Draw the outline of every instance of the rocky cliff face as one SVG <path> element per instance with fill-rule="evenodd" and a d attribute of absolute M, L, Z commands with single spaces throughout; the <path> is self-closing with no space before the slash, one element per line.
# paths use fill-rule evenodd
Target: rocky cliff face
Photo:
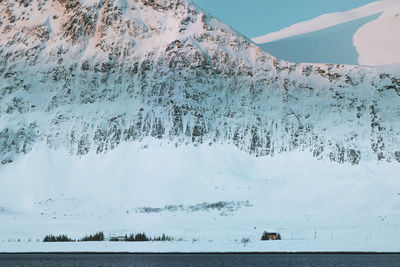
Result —
<path fill-rule="evenodd" d="M 124 142 L 141 141 L 146 145 L 146 137 L 160 138 L 171 145 L 210 143 L 230 143 L 256 156 L 273 156 L 279 153 L 298 150 L 311 151 L 315 157 L 340 163 L 349 162 L 357 165 L 362 160 L 375 160 L 400 161 L 400 75 L 355 66 L 294 64 L 278 61 L 262 51 L 253 43 L 186 0 L 0 0 L 0 163 L 7 164 L 30 152 L 36 144 L 46 143 L 49 149 L 66 148 L 72 153 L 79 156 L 90 152 L 105 153 Z"/>

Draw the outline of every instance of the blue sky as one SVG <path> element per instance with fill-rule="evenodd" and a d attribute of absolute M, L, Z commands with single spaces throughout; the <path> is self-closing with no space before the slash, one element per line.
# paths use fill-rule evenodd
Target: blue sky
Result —
<path fill-rule="evenodd" d="M 277 31 L 283 28 L 299 22 L 313 18 L 326 13 L 344 11 L 371 3 L 377 0 L 192 0 L 204 9 L 222 21 L 230 25 L 243 34 L 250 38 L 259 36 L 271 32 Z"/>

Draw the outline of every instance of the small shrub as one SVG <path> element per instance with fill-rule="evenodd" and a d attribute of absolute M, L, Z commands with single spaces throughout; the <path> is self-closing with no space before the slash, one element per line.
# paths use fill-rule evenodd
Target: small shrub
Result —
<path fill-rule="evenodd" d="M 119 241 L 119 238 L 117 237 L 111 237 L 110 240 L 111 242 L 115 242 Z"/>
<path fill-rule="evenodd" d="M 281 236 L 278 232 L 276 240 L 281 240 Z"/>
<path fill-rule="evenodd" d="M 241 241 L 241 243 L 245 246 L 250 242 L 250 238 L 242 238 Z"/>
<path fill-rule="evenodd" d="M 44 239 L 43 238 L 43 242 L 71 242 L 76 241 L 70 238 L 66 235 L 60 235 L 56 236 L 52 235 L 46 235 Z"/>
<path fill-rule="evenodd" d="M 266 241 L 266 240 L 270 240 L 269 235 L 269 233 L 265 231 L 264 231 L 262 235 L 261 240 Z"/>
<path fill-rule="evenodd" d="M 103 232 L 100 232 L 96 233 L 96 234 L 83 237 L 80 241 L 86 242 L 89 241 L 104 241 L 104 234 Z"/>

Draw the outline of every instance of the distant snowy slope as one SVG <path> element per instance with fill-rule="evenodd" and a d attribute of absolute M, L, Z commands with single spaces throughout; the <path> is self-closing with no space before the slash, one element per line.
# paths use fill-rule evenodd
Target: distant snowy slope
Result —
<path fill-rule="evenodd" d="M 308 33 L 313 32 L 324 29 L 354 20 L 362 18 L 376 14 L 382 12 L 387 8 L 393 5 L 393 2 L 387 1 L 380 1 L 372 3 L 365 6 L 354 9 L 344 12 L 337 12 L 323 15 L 313 19 L 295 24 L 284 29 L 280 31 L 271 33 L 258 37 L 254 38 L 253 41 L 257 43 L 265 43 L 275 41 L 294 36 Z"/>
<path fill-rule="evenodd" d="M 356 49 L 353 44 L 353 37 L 355 32 L 361 27 L 367 23 L 378 18 L 379 14 L 366 17 L 337 25 L 321 30 L 278 40 L 266 43 L 258 44 L 265 51 L 267 51 L 278 58 L 292 62 L 322 63 L 345 64 L 357 65 L 359 56 Z"/>
<path fill-rule="evenodd" d="M 359 54 L 359 63 L 363 65 L 379 65 L 392 64 L 400 62 L 400 0 L 399 3 L 386 11 L 377 19 L 366 24 L 358 30 L 354 36 L 354 44 Z"/>
<path fill-rule="evenodd" d="M 396 14 L 400 13 L 395 11 L 400 10 L 400 2 L 393 0 L 384 0 L 375 2 L 349 11 L 326 14 L 313 19 L 290 26 L 280 31 L 253 38 L 254 42 L 260 45 L 263 50 L 268 52 L 281 59 L 296 62 L 351 64 L 372 65 L 370 66 L 392 64 L 400 61 L 400 56 L 393 56 L 400 53 L 399 45 L 396 36 L 396 29 L 400 27 L 400 20 Z"/>

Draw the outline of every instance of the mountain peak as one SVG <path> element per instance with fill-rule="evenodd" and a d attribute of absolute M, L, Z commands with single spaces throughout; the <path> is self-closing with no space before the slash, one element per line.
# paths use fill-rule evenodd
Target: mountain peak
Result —
<path fill-rule="evenodd" d="M 397 110 L 398 102 L 387 108 L 386 101 L 400 94 L 400 79 L 394 75 L 379 74 L 377 70 L 351 66 L 296 64 L 278 61 L 243 36 L 187 1 L 114 0 L 92 1 L 27 1 L 17 3 L 11 0 L 2 0 L 0 4 L 1 21 L 0 28 L 0 113 L 0 162 L 9 163 L 32 150 L 38 143 L 45 143 L 49 149 L 65 149 L 74 155 L 81 156 L 92 152 L 100 154 L 114 149 L 122 143 L 136 141 L 141 142 L 151 137 L 172 145 L 230 143 L 252 154 L 266 156 L 294 150 L 309 150 L 318 158 L 327 158 L 333 161 L 357 163 L 363 158 L 400 159 L 399 145 L 387 136 L 399 134 L 396 124 L 387 118 L 387 110 Z M 343 123 L 347 125 L 344 132 Z"/>
<path fill-rule="evenodd" d="M 0 12 L 6 15 L 0 23 L 0 30 L 2 34 L 2 43 L 11 50 L 17 50 L 37 47 L 46 54 L 68 53 L 70 58 L 102 57 L 108 59 L 110 53 L 117 53 L 118 57 L 129 58 L 140 58 L 149 53 L 158 53 L 177 40 L 184 40 L 194 43 L 199 43 L 205 40 L 218 39 L 222 41 L 245 43 L 249 47 L 250 41 L 215 19 L 187 0 L 175 0 L 171 1 L 157 0 L 138 0 L 134 1 L 120 0 L 83 0 L 67 1 L 63 0 L 53 1 L 29 1 L 18 3 L 11 1 L 1 1 L 0 6 Z M 225 39 L 228 34 L 231 40 Z"/>

